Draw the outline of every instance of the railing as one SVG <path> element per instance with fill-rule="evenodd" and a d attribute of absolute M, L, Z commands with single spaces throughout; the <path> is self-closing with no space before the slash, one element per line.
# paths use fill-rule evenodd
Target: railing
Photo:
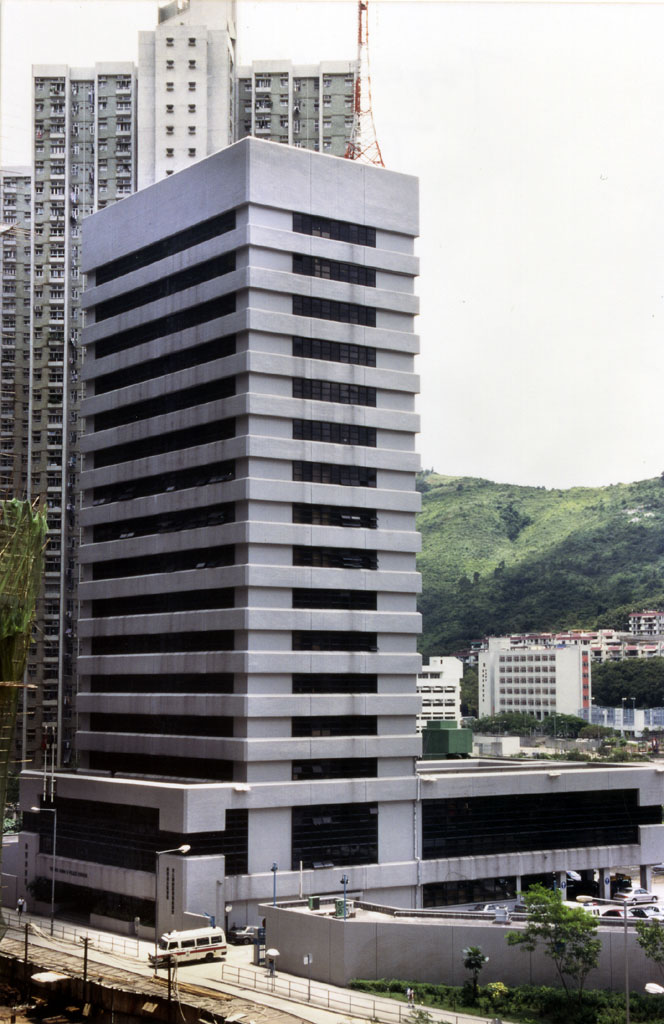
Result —
<path fill-rule="evenodd" d="M 267 970 L 242 968 L 226 962 L 222 966 L 221 981 L 225 983 L 268 993 L 297 1002 L 323 1007 L 330 1010 L 389 1024 L 400 1024 L 407 1021 L 414 1007 L 393 1000 L 323 987 L 314 982 L 310 985 L 307 979 L 282 978 L 278 973 L 272 974 Z M 447 1010 L 440 1010 L 427 1006 L 427 1010 L 435 1020 L 449 1024 L 493 1024 L 494 1018 L 470 1016 Z"/>
<path fill-rule="evenodd" d="M 133 958 L 140 957 L 139 939 L 102 933 L 94 930 L 82 929 L 67 925 L 55 919 L 53 928 L 52 937 L 67 942 L 82 946 L 84 938 L 88 939 L 89 948 L 104 951 L 122 954 Z M 8 928 L 23 932 L 26 924 L 29 924 L 29 939 L 36 937 L 51 940 L 51 927 L 49 919 L 24 913 L 19 915 L 17 911 L 9 911 L 3 907 L 2 913 Z"/>

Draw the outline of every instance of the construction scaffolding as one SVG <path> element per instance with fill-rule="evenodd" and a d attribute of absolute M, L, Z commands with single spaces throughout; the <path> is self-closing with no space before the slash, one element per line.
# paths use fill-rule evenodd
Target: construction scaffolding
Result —
<path fill-rule="evenodd" d="M 24 676 L 37 597 L 40 589 L 43 571 L 43 555 L 47 532 L 46 515 L 34 504 L 16 499 L 0 500 L 0 805 L 4 818 L 19 694 L 24 685 Z M 5 924 L 0 915 L 0 936 L 5 933 Z"/>

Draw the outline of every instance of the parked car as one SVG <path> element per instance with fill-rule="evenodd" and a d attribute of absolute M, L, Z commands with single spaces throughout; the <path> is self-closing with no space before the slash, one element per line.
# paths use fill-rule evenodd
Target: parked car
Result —
<path fill-rule="evenodd" d="M 635 906 L 630 909 L 629 916 L 644 919 L 651 919 L 662 920 L 662 911 L 658 906 L 650 905 L 645 905 L 643 906 Z"/>
<path fill-rule="evenodd" d="M 484 904 L 478 904 L 473 907 L 473 912 L 484 912 L 486 913 L 495 912 L 499 910 L 507 910 L 511 909 L 504 904 L 492 903 L 488 903 Z"/>
<path fill-rule="evenodd" d="M 253 944 L 258 936 L 258 926 L 234 926 L 229 929 L 227 937 L 228 941 L 232 944 L 237 945 Z"/>
<path fill-rule="evenodd" d="M 617 900 L 624 900 L 629 904 L 657 902 L 658 897 L 644 888 L 637 887 L 616 891 L 613 898 Z"/>

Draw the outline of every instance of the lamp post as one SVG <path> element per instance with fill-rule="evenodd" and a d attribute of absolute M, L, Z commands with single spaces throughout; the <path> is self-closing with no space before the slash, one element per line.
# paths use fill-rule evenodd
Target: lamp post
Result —
<path fill-rule="evenodd" d="M 346 921 L 347 911 L 347 885 L 349 880 L 347 875 L 344 873 L 340 881 L 343 886 L 343 918 L 344 922 Z"/>
<path fill-rule="evenodd" d="M 628 906 L 626 900 L 606 899 L 581 895 L 576 897 L 576 901 L 582 904 L 604 903 L 616 906 L 622 906 L 623 910 L 624 932 L 624 952 L 625 974 L 625 1024 L 630 1024 L 630 1001 L 629 978 L 628 941 Z"/>
<path fill-rule="evenodd" d="M 625 736 L 625 706 L 627 698 L 622 696 L 621 701 L 621 737 L 624 738 Z"/>
<path fill-rule="evenodd" d="M 54 932 L 55 892 L 56 847 L 57 833 L 57 812 L 55 807 L 42 807 L 32 806 L 30 810 L 38 813 L 45 812 L 53 813 L 52 852 L 52 868 L 51 891 L 50 924 L 50 935 L 53 936 Z"/>
<path fill-rule="evenodd" d="M 274 861 L 271 868 L 273 875 L 273 906 L 276 906 L 277 875 L 278 868 L 278 864 Z"/>
<path fill-rule="evenodd" d="M 168 850 L 155 851 L 155 925 L 154 952 L 154 966 L 155 974 L 157 973 L 158 965 L 157 957 L 158 955 L 158 946 L 159 930 L 158 925 L 159 903 L 159 859 L 163 854 L 176 853 L 186 854 L 192 847 L 188 844 L 183 844 L 177 848 L 167 849 Z"/>

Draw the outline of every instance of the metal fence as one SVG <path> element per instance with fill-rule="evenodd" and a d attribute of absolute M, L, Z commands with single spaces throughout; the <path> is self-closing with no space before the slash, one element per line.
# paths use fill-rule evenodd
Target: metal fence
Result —
<path fill-rule="evenodd" d="M 319 1006 L 333 1011 L 388 1024 L 407 1024 L 413 1007 L 397 1001 L 354 992 L 327 988 L 302 978 L 281 977 L 277 971 L 273 976 L 269 971 L 255 970 L 235 966 L 227 962 L 222 965 L 221 981 L 225 983 L 268 993 L 300 1003 Z M 448 1024 L 500 1024 L 496 1018 L 477 1017 L 446 1010 L 440 1010 L 428 1006 L 424 1007 L 437 1022 Z"/>
<path fill-rule="evenodd" d="M 115 953 L 135 958 L 140 956 L 140 948 L 138 938 L 107 934 L 87 929 L 81 929 L 58 920 L 54 920 L 52 933 L 50 919 L 25 913 L 20 914 L 3 908 L 2 913 L 9 930 L 24 933 L 25 925 L 29 925 L 29 942 L 43 938 L 47 940 L 56 939 L 82 946 L 84 939 L 88 939 L 89 949 Z"/>

